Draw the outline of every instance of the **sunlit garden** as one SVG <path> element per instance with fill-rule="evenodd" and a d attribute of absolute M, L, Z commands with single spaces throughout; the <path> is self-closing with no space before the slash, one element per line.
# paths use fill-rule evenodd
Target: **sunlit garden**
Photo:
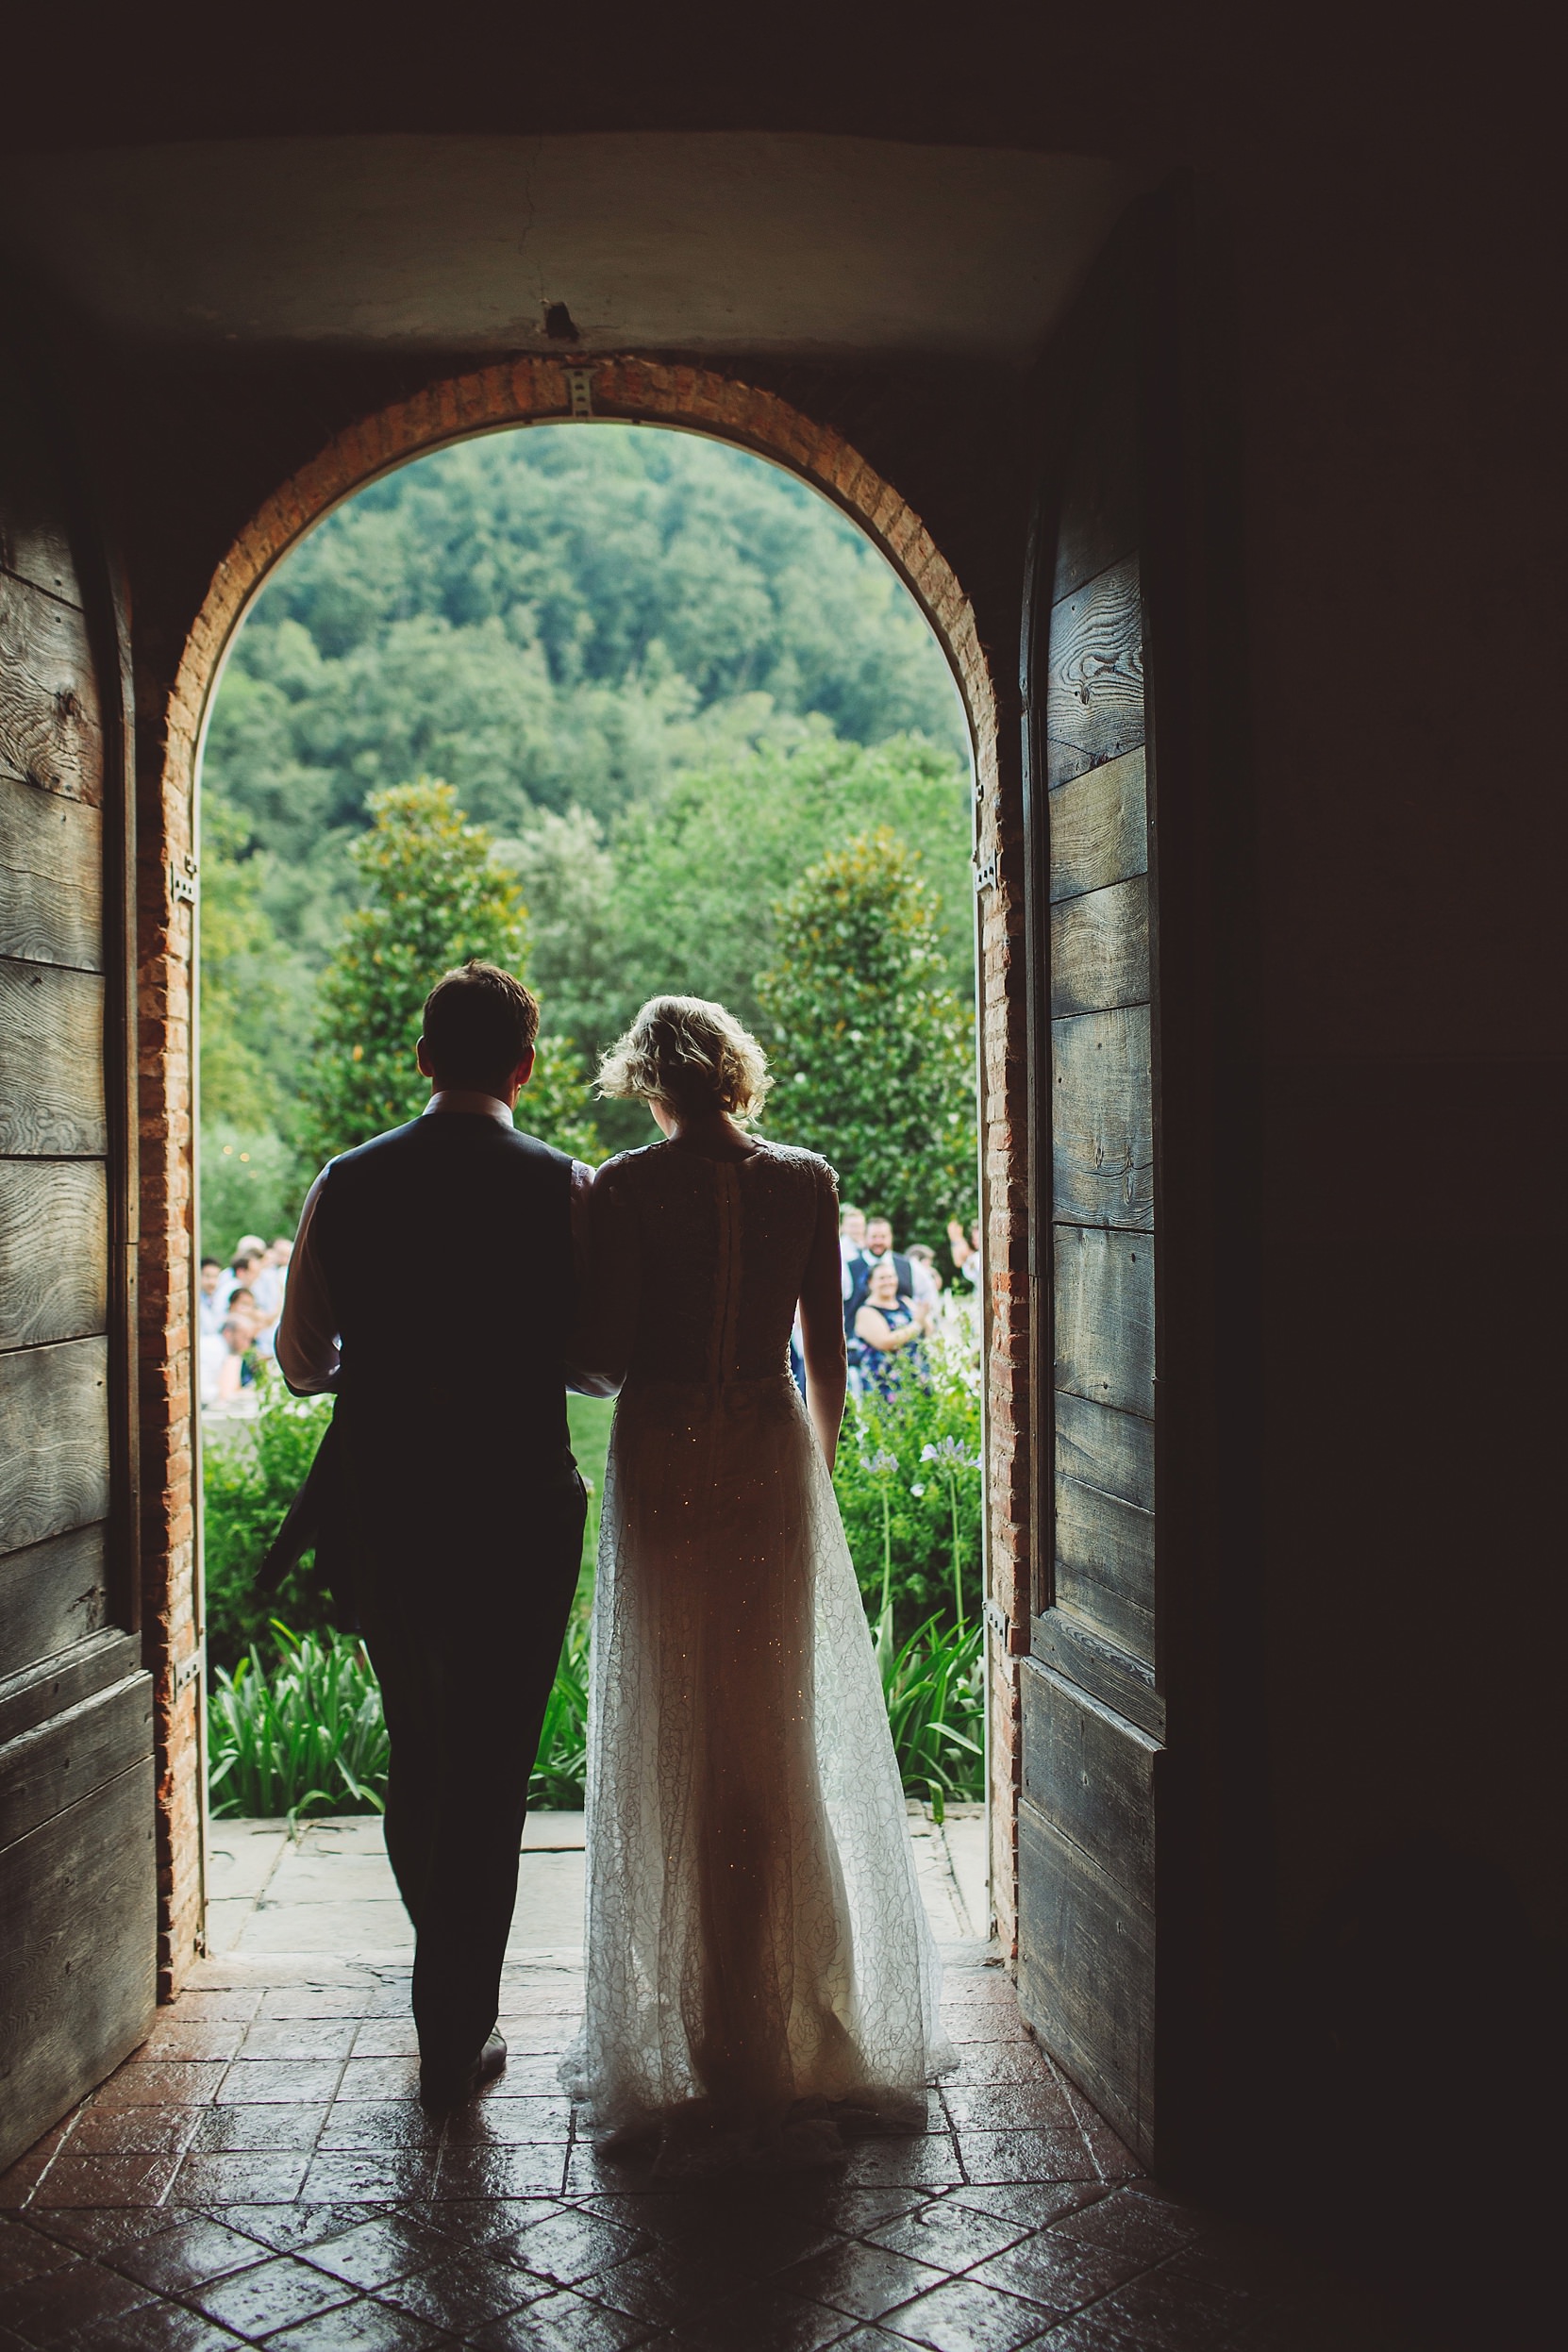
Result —
<path fill-rule="evenodd" d="M 211 1802 L 216 1812 L 277 1818 L 380 1810 L 388 1747 L 376 1684 L 349 1616 L 306 1559 L 273 1587 L 260 1567 L 331 1416 L 330 1402 L 292 1398 L 275 1369 L 260 1308 L 233 1272 L 242 1240 L 287 1235 L 324 1159 L 417 1112 L 425 1093 L 411 1061 L 421 1001 L 443 968 L 479 955 L 525 975 L 543 1001 L 542 1057 L 518 1123 L 592 1163 L 653 1139 L 643 1115 L 592 1094 L 595 1061 L 645 995 L 669 988 L 721 998 L 763 1040 L 777 1080 L 763 1132 L 826 1153 L 850 1198 L 926 1251 L 942 1310 L 896 1373 L 852 1394 L 835 1476 L 907 1791 L 934 1807 L 981 1794 L 980 1407 L 976 1300 L 946 1236 L 976 1213 L 969 766 L 950 679 L 913 603 L 846 519 L 776 468 L 691 437 L 561 427 L 475 443 L 419 462 L 350 501 L 284 563 L 240 636 L 213 709 L 204 777 L 201 1241 L 230 1300 L 204 1339 L 204 1495 Z M 576 1602 L 531 1781 L 536 1807 L 582 1804 L 592 1571 L 612 1403 L 572 1397 L 572 1438 L 592 1502 Z"/>

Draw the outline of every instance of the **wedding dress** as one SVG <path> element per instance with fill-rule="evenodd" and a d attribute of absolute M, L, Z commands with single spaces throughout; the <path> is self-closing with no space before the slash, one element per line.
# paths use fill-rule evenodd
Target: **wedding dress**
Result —
<path fill-rule="evenodd" d="M 671 1142 L 609 1162 L 593 1186 L 598 1351 L 623 1377 L 603 1500 L 588 1730 L 586 2027 L 561 2070 L 567 2088 L 588 2102 L 599 2143 L 653 2139 L 665 2169 L 711 2162 L 810 2162 L 838 2154 L 845 2129 L 924 2124 L 926 2084 L 951 2060 L 939 2027 L 940 1967 L 920 1895 L 906 1810 L 866 1618 L 829 1475 L 787 1363 L 791 1325 L 817 1218 L 837 1216 L 833 1172 L 815 1155 L 765 1143 L 749 1159 L 722 1163 Z"/>

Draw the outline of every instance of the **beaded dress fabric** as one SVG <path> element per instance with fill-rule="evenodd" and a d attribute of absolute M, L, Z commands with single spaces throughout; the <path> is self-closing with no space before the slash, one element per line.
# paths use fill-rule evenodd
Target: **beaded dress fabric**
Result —
<path fill-rule="evenodd" d="M 594 1181 L 595 1368 L 622 1376 L 603 1502 L 593 1633 L 588 1776 L 587 2010 L 583 2035 L 562 2066 L 566 2087 L 589 2103 L 599 2140 L 653 2140 L 662 2166 L 830 2160 L 848 2130 L 924 2122 L 926 2083 L 951 2060 L 939 2036 L 940 1967 L 920 1895 L 902 1791 L 863 1608 L 828 1473 L 787 1365 L 791 1326 L 818 1216 L 837 1220 L 833 1172 L 812 1154 L 764 1143 L 747 1159 L 720 1163 L 667 1143 L 611 1161 Z"/>

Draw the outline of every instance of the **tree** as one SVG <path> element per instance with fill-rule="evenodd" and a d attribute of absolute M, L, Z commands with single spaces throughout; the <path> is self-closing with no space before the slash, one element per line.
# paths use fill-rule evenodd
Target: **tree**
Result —
<path fill-rule="evenodd" d="M 372 826 L 351 852 L 365 901 L 352 916 L 321 980 L 316 1036 L 303 1088 L 305 1138 L 323 1159 L 417 1114 L 428 1091 L 414 1063 L 422 1002 L 442 972 L 475 956 L 522 974 L 527 965 L 527 918 L 520 886 L 496 858 L 492 835 L 465 820 L 453 786 L 423 778 L 371 795 Z M 522 1109 L 525 1125 L 559 1147 L 591 1159 L 598 1155 L 581 1061 L 568 1042 L 544 1039 Z"/>
<path fill-rule="evenodd" d="M 939 1241 L 948 1216 L 971 1214 L 975 1192 L 974 1025 L 946 983 L 938 906 L 914 852 L 884 827 L 830 855 L 804 875 L 776 909 L 778 960 L 759 981 L 776 1081 L 767 1122 L 779 1138 L 819 1150 L 836 1166 L 847 1195 L 893 1222 L 898 1241 Z"/>

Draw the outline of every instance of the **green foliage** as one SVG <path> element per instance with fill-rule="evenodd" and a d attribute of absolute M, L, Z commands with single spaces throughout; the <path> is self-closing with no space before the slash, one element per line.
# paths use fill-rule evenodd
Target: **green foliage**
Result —
<path fill-rule="evenodd" d="M 201 1253 L 227 1261 L 241 1235 L 259 1233 L 267 1242 L 294 1228 L 307 1179 L 297 1153 L 275 1132 L 242 1128 L 223 1121 L 203 1125 L 201 1136 Z"/>
<path fill-rule="evenodd" d="M 259 1596 L 254 1587 L 260 1563 L 305 1479 L 333 1411 L 329 1397 L 294 1399 L 277 1376 L 264 1376 L 254 1420 L 213 1423 L 206 1431 L 203 1455 L 205 1593 L 209 1654 L 217 1666 L 233 1667 L 251 1644 L 264 1638 L 275 1610 L 306 1630 L 323 1630 L 330 1622 L 331 1603 L 309 1571 L 310 1554 L 271 1595 Z"/>
<path fill-rule="evenodd" d="M 303 1088 L 302 1126 L 315 1156 L 323 1160 L 417 1114 L 429 1093 L 413 1057 L 424 998 L 443 971 L 475 956 L 521 973 L 527 958 L 526 912 L 516 879 L 497 861 L 492 834 L 466 822 L 451 785 L 424 778 L 372 794 L 373 827 L 351 852 L 365 901 L 350 920 L 322 979 L 314 1050 Z M 581 1062 L 567 1043 L 545 1039 L 521 1115 L 525 1125 L 562 1149 L 597 1157 Z"/>
<path fill-rule="evenodd" d="M 938 1337 L 925 1343 L 925 1367 L 903 1365 L 889 1397 L 873 1394 L 851 1401 L 833 1477 L 852 1557 L 874 1624 L 881 1621 L 886 1589 L 900 1639 L 930 1617 L 957 1629 L 954 1562 L 957 1556 L 965 1623 L 976 1621 L 981 1606 L 980 1410 L 977 1369 L 972 1351 Z"/>
<path fill-rule="evenodd" d="M 881 829 L 826 857 L 804 875 L 776 909 L 777 960 L 757 983 L 776 1081 L 766 1121 L 777 1137 L 820 1150 L 837 1169 L 846 1195 L 892 1221 L 899 1243 L 938 1240 L 954 1211 L 967 1209 L 975 1189 L 973 1014 L 964 1012 L 947 984 L 937 908 L 916 855 L 889 830 Z"/>
<path fill-rule="evenodd" d="M 934 1617 L 895 1648 L 885 1628 L 878 1630 L 877 1655 L 893 1743 L 906 1795 L 927 1799 L 938 1823 L 943 1819 L 946 1799 L 977 1799 L 984 1795 L 983 1726 L 984 1711 L 982 1628 L 977 1625 L 965 1631 L 944 1626 Z"/>
<path fill-rule="evenodd" d="M 333 1632 L 296 1634 L 276 1618 L 271 1622 L 280 1649 L 269 1666 L 255 1644 L 231 1671 L 219 1668 L 209 1704 L 209 1785 L 215 1813 L 295 1819 L 312 1812 L 384 1812 L 389 1746 L 379 1691 L 361 1643 Z"/>
<path fill-rule="evenodd" d="M 206 758 L 208 778 L 241 812 L 259 844 L 298 868 L 335 829 L 360 826 L 366 794 L 423 771 L 446 776 L 475 818 L 514 832 L 535 809 L 584 806 L 602 820 L 726 735 L 765 725 L 770 712 L 823 714 L 840 735 L 869 743 L 910 728 L 962 753 L 959 706 L 943 660 L 912 603 L 857 527 L 804 484 L 748 454 L 690 436 L 605 425 L 544 427 L 488 437 L 425 458 L 364 490 L 314 530 L 271 581 L 237 642 L 212 718 Z"/>
<path fill-rule="evenodd" d="M 201 1025 L 200 1079 L 203 1121 L 243 1129 L 253 1135 L 275 1129 L 285 1122 L 309 1012 L 311 977 L 304 960 L 283 943 L 261 901 L 266 859 L 242 857 L 246 829 L 216 796 L 204 809 L 200 923 Z"/>
<path fill-rule="evenodd" d="M 589 1633 L 586 1619 L 574 1615 L 545 1710 L 535 1765 L 530 1776 L 528 1798 L 529 1806 L 570 1811 L 583 1808 L 586 1782 L 589 1670 Z"/>

